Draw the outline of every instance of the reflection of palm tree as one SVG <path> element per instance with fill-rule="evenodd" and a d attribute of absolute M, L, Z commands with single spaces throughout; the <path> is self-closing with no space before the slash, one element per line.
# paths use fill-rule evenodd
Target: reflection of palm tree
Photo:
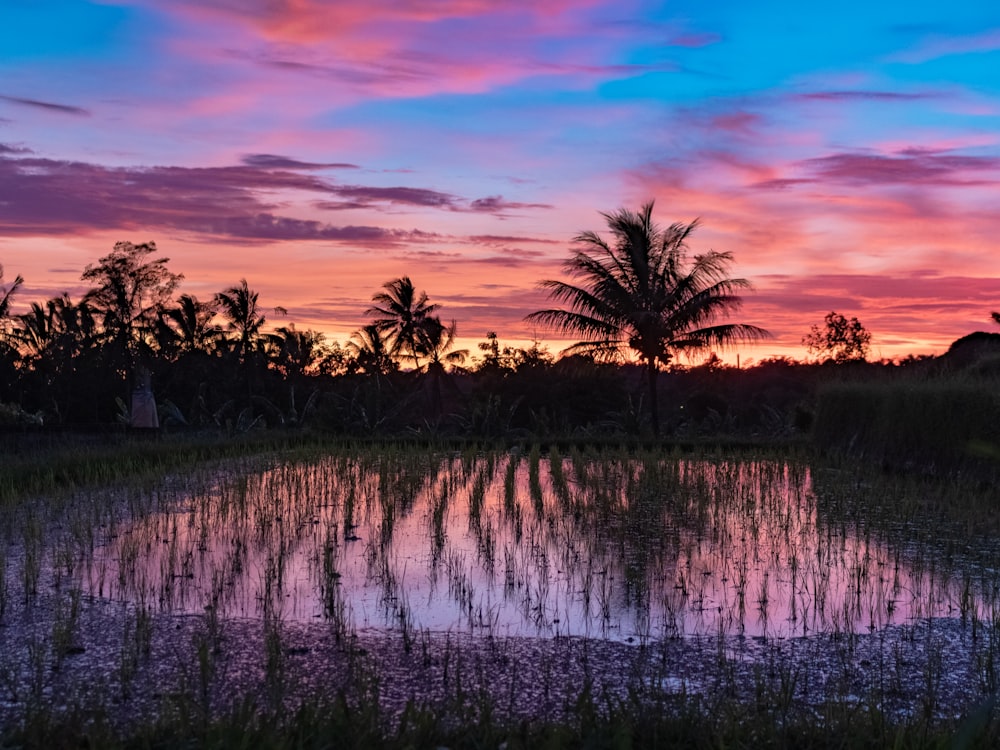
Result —
<path fill-rule="evenodd" d="M 396 363 L 392 356 L 388 342 L 376 324 L 369 324 L 356 331 L 348 342 L 347 348 L 353 357 L 357 370 L 366 374 L 387 374 L 397 369 Z"/>
<path fill-rule="evenodd" d="M 409 277 L 405 276 L 383 284 L 384 291 L 375 294 L 372 299 L 375 304 L 366 311 L 367 315 L 377 316 L 373 323 L 381 333 L 389 333 L 391 343 L 390 352 L 395 357 L 408 356 L 413 358 L 414 367 L 419 367 L 421 329 L 425 322 L 439 306 L 430 303 L 426 292 L 416 293 L 415 288 Z"/>
<path fill-rule="evenodd" d="M 213 300 L 228 323 L 229 330 L 238 334 L 236 346 L 240 361 L 245 363 L 254 352 L 260 337 L 261 330 L 266 321 L 265 316 L 260 313 L 258 306 L 259 293 L 250 290 L 246 279 L 242 279 L 239 284 L 216 294 Z"/>
<path fill-rule="evenodd" d="M 623 209 L 603 215 L 612 234 L 614 245 L 610 245 L 596 233 L 588 231 L 574 239 L 586 247 L 577 251 L 564 267 L 569 274 L 581 280 L 580 286 L 552 279 L 541 283 L 555 300 L 567 304 L 569 309 L 547 309 L 528 315 L 527 320 L 548 325 L 563 332 L 581 334 L 584 338 L 566 351 L 592 354 L 604 358 L 621 358 L 631 350 L 646 364 L 649 390 L 652 430 L 659 435 L 656 377 L 660 365 L 668 363 L 675 354 L 760 339 L 769 335 L 761 328 L 743 324 L 712 324 L 721 316 L 737 309 L 742 303 L 737 291 L 751 288 L 748 281 L 726 276 L 732 255 L 711 251 L 686 262 L 686 242 L 698 223 L 658 228 L 652 221 L 653 201 L 636 213 Z"/>

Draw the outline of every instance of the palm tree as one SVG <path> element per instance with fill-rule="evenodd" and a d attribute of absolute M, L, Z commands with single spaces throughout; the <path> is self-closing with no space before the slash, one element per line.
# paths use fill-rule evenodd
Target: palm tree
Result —
<path fill-rule="evenodd" d="M 50 300 L 46 305 L 36 302 L 31 303 L 29 311 L 16 317 L 19 324 L 12 336 L 16 341 L 27 359 L 39 360 L 45 357 L 56 338 L 57 332 L 57 322 L 55 310 L 55 300 Z"/>
<path fill-rule="evenodd" d="M 450 325 L 446 325 L 436 316 L 425 319 L 418 332 L 417 352 L 428 360 L 426 367 L 428 372 L 437 371 L 443 372 L 446 365 L 459 365 L 463 364 L 468 355 L 468 350 L 452 350 L 457 334 L 457 323 L 453 320 Z"/>
<path fill-rule="evenodd" d="M 289 326 L 278 328 L 275 332 L 274 344 L 276 349 L 274 359 L 275 364 L 285 377 L 296 376 L 300 378 L 308 374 L 318 374 L 325 360 L 331 352 L 325 343 L 325 334 L 308 329 L 304 331 L 297 330 L 292 322 Z"/>
<path fill-rule="evenodd" d="M 203 303 L 192 295 L 184 294 L 177 299 L 177 306 L 166 309 L 162 312 L 161 318 L 160 337 L 165 348 L 184 354 L 196 351 L 208 352 L 221 333 L 220 328 L 211 323 L 216 314 L 216 305 L 212 303 Z"/>
<path fill-rule="evenodd" d="M 398 369 L 398 365 L 392 357 L 389 344 L 377 325 L 373 323 L 363 327 L 354 333 L 346 346 L 353 359 L 353 366 L 356 370 L 366 374 L 385 375 Z"/>
<path fill-rule="evenodd" d="M 7 340 L 9 334 L 7 320 L 10 316 L 10 309 L 13 296 L 17 289 L 22 285 L 24 280 L 22 276 L 18 275 L 14 280 L 10 287 L 4 287 L 0 286 L 0 355 L 9 352 L 14 356 L 16 356 L 12 346 Z M 3 266 L 0 264 L 0 281 L 3 281 Z"/>
<path fill-rule="evenodd" d="M 0 287 L 0 321 L 5 320 L 9 315 L 12 298 L 17 289 L 23 284 L 24 280 L 22 276 L 18 275 L 14 280 L 12 284 L 9 288 Z M 0 281 L 3 281 L 3 266 L 0 264 Z"/>
<path fill-rule="evenodd" d="M 229 331 L 237 333 L 236 348 L 241 362 L 246 363 L 257 347 L 262 328 L 267 318 L 259 312 L 258 301 L 259 293 L 249 289 L 247 280 L 243 278 L 239 285 L 231 287 L 215 295 L 214 302 L 218 307 L 222 316 L 228 320 Z"/>
<path fill-rule="evenodd" d="M 421 330 L 427 320 L 437 309 L 439 305 L 429 303 L 428 295 L 424 292 L 417 293 L 412 282 L 408 275 L 383 284 L 384 291 L 374 295 L 372 299 L 375 304 L 366 311 L 366 315 L 378 316 L 373 322 L 379 331 L 390 334 L 390 352 L 395 357 L 407 356 L 412 357 L 415 368 L 419 368 L 421 351 Z"/>
<path fill-rule="evenodd" d="M 733 256 L 713 251 L 686 260 L 687 242 L 698 221 L 661 228 L 652 222 L 653 201 L 648 202 L 636 213 L 623 208 L 611 213 L 602 213 L 612 234 L 612 245 L 590 230 L 582 233 L 574 241 L 583 246 L 563 265 L 567 273 L 579 280 L 579 285 L 557 280 L 543 281 L 541 285 L 554 300 L 568 305 L 568 309 L 553 308 L 532 313 L 525 320 L 546 325 L 559 331 L 584 336 L 565 352 L 590 354 L 601 359 L 623 359 L 633 352 L 646 367 L 653 434 L 660 435 L 656 375 L 678 353 L 689 353 L 768 337 L 767 331 L 752 325 L 715 322 L 721 317 L 738 309 L 742 303 L 737 291 L 752 288 L 748 280 L 728 278 L 727 272 Z"/>
<path fill-rule="evenodd" d="M 437 316 L 425 318 L 419 330 L 418 350 L 420 355 L 427 359 L 426 373 L 430 381 L 432 410 L 435 416 L 440 416 L 442 411 L 442 394 L 441 390 L 442 380 L 446 374 L 446 365 L 461 365 L 468 355 L 468 350 L 452 350 L 457 334 L 457 323 L 453 320 L 450 325 L 445 325 Z"/>

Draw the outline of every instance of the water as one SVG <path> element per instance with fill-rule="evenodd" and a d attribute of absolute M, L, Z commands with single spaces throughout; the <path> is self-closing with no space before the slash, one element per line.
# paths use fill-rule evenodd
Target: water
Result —
<path fill-rule="evenodd" d="M 862 525 L 820 514 L 809 467 L 780 462 L 679 460 L 672 458 L 542 457 L 500 453 L 472 458 L 428 453 L 330 458 L 309 464 L 291 463 L 243 476 L 220 475 L 213 488 L 185 491 L 161 511 L 118 526 L 79 568 L 84 591 L 167 613 L 205 613 L 225 619 L 274 617 L 286 622 L 328 621 L 341 628 L 544 637 L 583 636 L 628 643 L 691 636 L 793 637 L 826 633 L 871 632 L 923 618 L 958 615 L 981 605 L 929 555 L 904 556 Z"/>

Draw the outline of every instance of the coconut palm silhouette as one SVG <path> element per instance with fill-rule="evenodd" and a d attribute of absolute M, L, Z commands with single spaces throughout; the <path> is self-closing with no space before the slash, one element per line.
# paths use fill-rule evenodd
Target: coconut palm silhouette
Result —
<path fill-rule="evenodd" d="M 548 279 L 540 284 L 554 300 L 567 306 L 532 312 L 525 320 L 584 337 L 567 349 L 565 353 L 589 354 L 599 359 L 620 361 L 634 355 L 646 366 L 651 424 L 654 436 L 660 433 L 657 382 L 658 371 L 678 354 L 696 352 L 765 338 L 769 332 L 753 325 L 716 322 L 740 307 L 742 301 L 737 292 L 752 288 L 748 280 L 728 277 L 732 254 L 712 251 L 687 259 L 687 242 L 699 222 L 658 227 L 651 218 L 655 202 L 649 201 L 637 213 L 624 208 L 602 214 L 612 235 L 609 242 L 593 231 L 585 231 L 573 240 L 581 246 L 563 266 L 576 283 Z"/>

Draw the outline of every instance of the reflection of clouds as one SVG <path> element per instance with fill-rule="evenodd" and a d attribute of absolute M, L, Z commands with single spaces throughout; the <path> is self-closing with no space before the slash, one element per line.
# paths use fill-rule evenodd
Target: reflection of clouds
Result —
<path fill-rule="evenodd" d="M 121 527 L 82 574 L 88 588 L 111 598 L 158 603 L 167 612 L 200 612 L 209 604 L 223 617 L 259 617 L 265 612 L 307 622 L 318 616 L 351 618 L 347 626 L 397 630 L 405 626 L 442 632 L 534 636 L 581 635 L 622 641 L 674 636 L 761 635 L 781 637 L 876 630 L 917 618 L 954 615 L 962 592 L 943 567 L 924 554 L 919 568 L 860 528 L 819 513 L 808 468 L 771 462 L 713 462 L 577 456 L 555 462 L 490 454 L 471 460 L 437 457 L 332 457 L 311 465 L 286 465 L 245 477 L 220 476 L 215 487 L 200 491 L 179 490 L 172 509 Z"/>

